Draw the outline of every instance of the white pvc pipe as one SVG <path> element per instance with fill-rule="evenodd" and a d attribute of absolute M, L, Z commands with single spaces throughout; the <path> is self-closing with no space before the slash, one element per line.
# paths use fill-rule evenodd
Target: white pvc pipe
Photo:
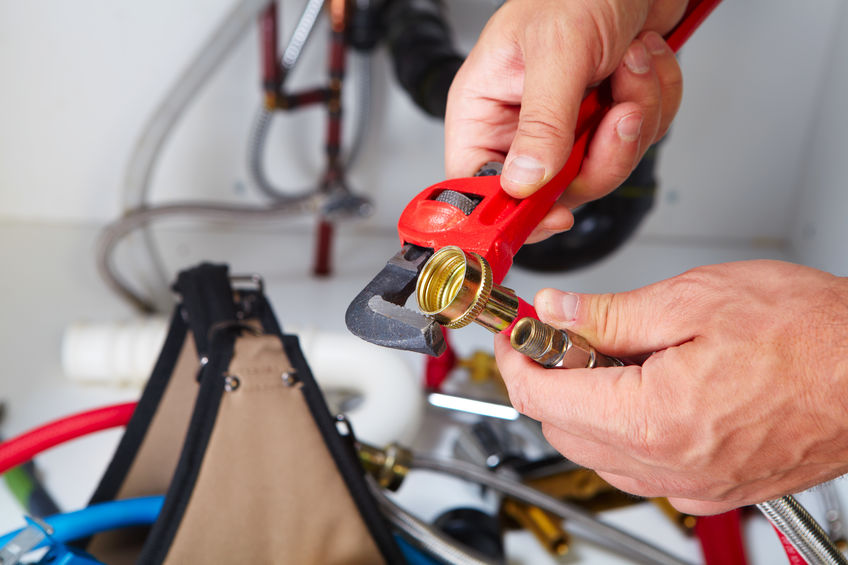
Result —
<path fill-rule="evenodd" d="M 350 334 L 338 332 L 307 331 L 297 331 L 305 357 L 320 387 L 325 390 L 351 391 L 361 396 L 362 402 L 346 414 L 357 437 L 368 443 L 381 446 L 392 442 L 411 443 L 420 426 L 424 408 L 424 397 L 421 385 L 421 367 L 399 351 L 374 346 Z"/>
<path fill-rule="evenodd" d="M 292 331 L 298 335 L 303 353 L 319 385 L 325 391 L 339 391 L 357 396 L 362 399 L 346 413 L 356 436 L 369 443 L 382 446 L 392 442 L 411 443 L 420 426 L 424 408 L 424 397 L 420 383 L 421 365 L 398 351 L 377 347 L 346 333 L 312 330 Z M 66 329 L 63 336 L 61 357 L 64 373 L 70 379 L 77 382 L 142 387 L 148 378 L 166 337 L 168 322 L 165 317 L 149 317 L 120 322 L 94 323 L 76 323 Z"/>
<path fill-rule="evenodd" d="M 123 322 L 77 323 L 67 327 L 63 335 L 61 350 L 61 361 L 64 374 L 71 380 L 84 383 L 105 384 L 140 387 L 145 383 L 150 374 L 164 342 L 169 324 L 164 317 L 146 317 Z"/>

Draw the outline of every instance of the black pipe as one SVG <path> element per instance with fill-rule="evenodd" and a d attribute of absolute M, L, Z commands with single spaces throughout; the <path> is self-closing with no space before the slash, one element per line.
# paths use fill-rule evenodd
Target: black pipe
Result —
<path fill-rule="evenodd" d="M 391 55 L 396 76 L 400 84 L 418 106 L 431 116 L 444 118 L 448 89 L 464 58 L 453 45 L 452 35 L 444 17 L 442 1 L 438 0 L 387 0 L 382 10 L 385 39 Z"/>
<path fill-rule="evenodd" d="M 655 170 L 657 155 L 657 145 L 650 148 L 626 181 L 617 189 L 603 198 L 588 203 L 574 210 L 574 225 L 569 231 L 556 234 L 538 243 L 524 245 L 514 257 L 514 265 L 538 272 L 555 272 L 568 271 L 588 266 L 608 256 L 621 247 L 635 232 L 653 206 L 657 189 Z"/>

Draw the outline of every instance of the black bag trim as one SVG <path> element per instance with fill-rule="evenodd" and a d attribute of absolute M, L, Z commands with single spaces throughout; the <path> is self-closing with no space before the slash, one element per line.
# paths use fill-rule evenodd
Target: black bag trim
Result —
<path fill-rule="evenodd" d="M 180 272 L 173 288 L 181 296 L 182 306 L 186 311 L 188 324 L 194 335 L 198 357 L 208 357 L 210 335 L 210 329 L 217 324 L 236 320 L 236 309 L 233 303 L 228 266 L 208 263 L 202 263 L 196 267 Z"/>
<path fill-rule="evenodd" d="M 210 345 L 213 352 L 205 371 L 207 376 L 201 381 L 194 409 L 178 464 L 164 501 L 162 509 L 147 538 L 137 561 L 138 564 L 156 564 L 164 562 L 179 527 L 195 486 L 206 450 L 214 428 L 220 403 L 224 392 L 224 373 L 229 366 L 232 357 L 235 338 L 234 332 L 219 332 L 213 336 Z M 212 374 L 216 378 L 208 378 Z"/>
<path fill-rule="evenodd" d="M 378 508 L 363 476 L 364 472 L 349 442 L 339 433 L 334 419 L 328 409 L 322 393 L 315 380 L 301 350 L 297 336 L 293 335 L 280 335 L 287 356 L 301 384 L 301 390 L 310 412 L 340 473 L 365 525 L 387 563 L 396 564 L 406 562 L 392 535 L 387 523 Z"/>
<path fill-rule="evenodd" d="M 122 486 L 140 448 L 170 380 L 185 341 L 187 325 L 175 308 L 164 344 L 147 384 L 110 462 L 88 504 L 93 504 L 113 500 Z"/>
<path fill-rule="evenodd" d="M 380 511 L 364 478 L 364 471 L 350 442 L 340 435 L 333 417 L 328 408 L 322 392 L 318 386 L 300 347 L 297 335 L 283 334 L 272 307 L 265 297 L 260 294 L 258 304 L 261 324 L 266 333 L 277 335 L 281 340 L 284 350 L 302 385 L 301 389 L 309 410 L 369 533 L 388 564 L 402 564 L 406 562 L 388 524 Z"/>

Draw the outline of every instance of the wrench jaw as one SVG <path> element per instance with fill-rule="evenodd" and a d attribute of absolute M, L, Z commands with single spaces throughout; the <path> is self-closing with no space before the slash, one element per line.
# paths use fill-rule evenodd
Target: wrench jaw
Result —
<path fill-rule="evenodd" d="M 381 346 L 422 353 L 436 357 L 442 354 L 447 347 L 439 324 L 420 313 L 404 307 L 407 298 L 414 292 L 417 279 L 422 267 L 433 253 L 433 249 L 406 243 L 398 253 L 391 258 L 381 270 L 356 297 L 346 311 L 345 321 L 349 330 L 362 339 Z"/>

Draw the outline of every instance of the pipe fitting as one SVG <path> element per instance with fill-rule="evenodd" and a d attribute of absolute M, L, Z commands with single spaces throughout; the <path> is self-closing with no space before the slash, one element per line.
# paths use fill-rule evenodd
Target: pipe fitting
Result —
<path fill-rule="evenodd" d="M 533 359 L 546 368 L 556 367 L 571 368 L 584 368 L 621 366 L 625 364 L 618 359 L 598 353 L 583 337 L 566 330 L 561 330 L 548 325 L 536 319 L 527 317 L 516 322 L 510 337 L 511 346 L 517 351 Z"/>
<path fill-rule="evenodd" d="M 493 332 L 498 333 L 508 328 L 518 315 L 518 298 L 513 290 L 493 283 L 493 275 L 487 260 L 475 253 L 467 253 L 457 246 L 447 246 L 435 253 L 423 267 L 416 285 L 416 295 L 419 307 L 424 314 L 433 318 L 440 324 L 452 329 L 465 327 L 473 321 Z"/>
<path fill-rule="evenodd" d="M 357 441 L 357 451 L 360 463 L 366 472 L 376 480 L 380 487 L 393 491 L 398 489 L 408 474 L 412 461 L 412 452 L 396 444 L 391 444 L 382 449 Z"/>

